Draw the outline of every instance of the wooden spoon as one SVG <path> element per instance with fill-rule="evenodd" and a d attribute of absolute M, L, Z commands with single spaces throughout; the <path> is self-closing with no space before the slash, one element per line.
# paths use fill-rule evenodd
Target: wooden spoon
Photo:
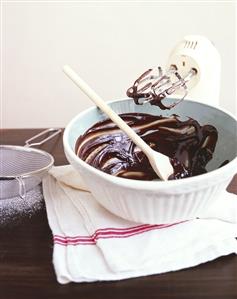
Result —
<path fill-rule="evenodd" d="M 77 73 L 72 70 L 70 66 L 66 65 L 63 68 L 64 73 L 93 101 L 121 130 L 126 133 L 129 137 L 144 153 L 147 157 L 153 169 L 159 177 L 159 178 L 163 180 L 167 180 L 170 175 L 173 174 L 174 170 L 170 162 L 169 157 L 154 150 L 139 137 L 132 128 L 127 125 L 107 104 L 92 88 L 77 75 Z"/>

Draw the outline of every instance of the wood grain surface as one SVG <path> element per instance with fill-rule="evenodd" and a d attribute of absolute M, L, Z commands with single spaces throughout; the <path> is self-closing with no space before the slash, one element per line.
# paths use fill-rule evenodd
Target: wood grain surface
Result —
<path fill-rule="evenodd" d="M 5 226 L 0 227 L 0 299 L 43 298 L 83 298 L 104 299 L 111 298 L 115 299 L 119 298 L 124 299 L 128 298 L 147 299 L 151 298 L 168 299 L 180 298 L 185 299 L 207 298 L 224 299 L 237 299 L 237 256 L 233 255 L 219 258 L 217 260 L 189 269 L 165 274 L 114 282 L 104 282 L 61 285 L 56 282 L 52 261 L 52 248 L 53 246 L 51 232 L 47 220 L 45 207 L 30 218 L 23 217 Z M 24 145 L 24 140 L 41 131 L 40 129 L 1 130 L 1 144 L 9 144 Z M 58 137 L 40 148 L 48 151 L 54 156 L 56 165 L 60 165 L 68 163 L 63 153 L 62 141 L 61 137 Z M 229 191 L 237 194 L 237 175 L 229 187 Z"/>

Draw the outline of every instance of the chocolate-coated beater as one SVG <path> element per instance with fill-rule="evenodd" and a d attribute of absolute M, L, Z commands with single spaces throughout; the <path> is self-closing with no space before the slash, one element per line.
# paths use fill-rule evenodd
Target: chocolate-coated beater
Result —
<path fill-rule="evenodd" d="M 134 83 L 127 91 L 127 96 L 133 98 L 136 104 L 143 104 L 148 102 L 152 105 L 157 105 L 163 110 L 170 109 L 176 105 L 183 100 L 186 96 L 188 92 L 187 84 L 191 79 L 191 78 L 197 74 L 197 70 L 192 67 L 186 76 L 182 77 L 179 73 L 177 68 L 175 65 L 171 65 L 167 72 L 164 73 L 161 67 L 158 67 L 154 69 L 150 69 L 143 73 Z M 171 96 L 173 94 L 179 94 L 180 98 L 170 105 L 167 106 L 162 103 L 162 100 L 166 98 Z"/>

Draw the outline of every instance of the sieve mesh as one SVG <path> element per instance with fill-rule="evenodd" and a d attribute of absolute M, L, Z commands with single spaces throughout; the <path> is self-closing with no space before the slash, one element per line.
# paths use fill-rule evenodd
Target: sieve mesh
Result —
<path fill-rule="evenodd" d="M 25 146 L 0 145 L 0 199 L 11 198 L 17 196 L 24 198 L 27 192 L 37 186 L 41 181 L 43 177 L 53 165 L 54 161 L 53 157 L 48 153 L 44 151 L 30 147 L 32 146 L 41 145 L 61 133 L 62 129 L 50 128 L 45 130 L 25 141 Z M 43 140 L 43 136 L 45 136 Z"/>
<path fill-rule="evenodd" d="M 32 172 L 36 171 L 42 168 L 47 167 L 47 165 L 51 163 L 51 157 L 40 152 L 31 149 L 20 147 L 14 146 L 16 147 L 12 147 L 6 146 L 8 147 L 0 147 L 1 166 L 0 169 L 0 176 L 18 176 Z"/>
<path fill-rule="evenodd" d="M 16 146 L 0 146 L 0 199 L 9 198 L 20 195 L 22 197 L 30 190 L 36 186 L 41 182 L 43 176 L 49 169 L 53 164 L 54 161 L 51 155 L 41 150 L 24 147 Z"/>

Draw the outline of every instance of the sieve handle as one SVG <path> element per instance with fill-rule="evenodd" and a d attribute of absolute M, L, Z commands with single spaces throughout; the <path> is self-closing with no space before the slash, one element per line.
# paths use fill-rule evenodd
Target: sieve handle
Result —
<path fill-rule="evenodd" d="M 54 137 L 62 132 L 62 129 L 54 128 L 49 128 L 30 138 L 25 141 L 25 147 L 29 147 L 41 145 L 43 144 Z M 38 142 L 35 142 L 31 143 L 31 142 L 40 137 L 46 135 L 44 134 L 50 133 L 50 135 Z"/>
<path fill-rule="evenodd" d="M 25 199 L 26 193 L 26 188 L 25 183 L 22 177 L 18 177 L 14 178 L 18 181 L 19 187 L 19 196 L 23 199 Z"/>

